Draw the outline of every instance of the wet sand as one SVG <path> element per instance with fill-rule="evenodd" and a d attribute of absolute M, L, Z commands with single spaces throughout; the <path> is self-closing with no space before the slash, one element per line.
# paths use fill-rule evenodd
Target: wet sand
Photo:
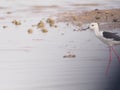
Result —
<path fill-rule="evenodd" d="M 59 14 L 58 15 L 57 21 L 60 22 L 65 22 L 73 24 L 80 27 L 84 24 L 87 24 L 92 22 L 103 23 L 105 23 L 99 27 L 103 28 L 101 29 L 107 29 L 105 30 L 109 29 L 107 30 L 111 29 L 120 28 L 120 9 L 110 9 L 104 10 L 106 9 L 102 10 L 97 9 L 90 11 L 79 12 L 81 13 L 77 12 L 73 11 L 73 12 L 70 11 Z"/>

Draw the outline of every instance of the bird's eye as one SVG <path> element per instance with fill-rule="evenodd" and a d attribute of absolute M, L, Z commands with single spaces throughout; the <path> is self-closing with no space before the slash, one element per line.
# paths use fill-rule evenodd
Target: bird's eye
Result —
<path fill-rule="evenodd" d="M 93 24 L 92 26 L 94 26 Z"/>

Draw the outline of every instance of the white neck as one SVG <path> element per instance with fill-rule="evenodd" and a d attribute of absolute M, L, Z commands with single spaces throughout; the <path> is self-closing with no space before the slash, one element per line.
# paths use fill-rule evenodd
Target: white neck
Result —
<path fill-rule="evenodd" d="M 94 30 L 94 31 L 97 37 L 98 35 L 99 37 L 100 30 L 99 32 L 99 27 L 97 26 Z"/>

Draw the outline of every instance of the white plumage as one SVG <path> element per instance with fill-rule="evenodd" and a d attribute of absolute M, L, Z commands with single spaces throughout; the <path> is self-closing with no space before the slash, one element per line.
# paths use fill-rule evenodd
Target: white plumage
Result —
<path fill-rule="evenodd" d="M 88 28 L 84 29 L 81 30 L 85 30 L 89 29 L 93 30 L 96 36 L 96 37 L 109 46 L 109 56 L 110 54 L 109 59 L 109 63 L 106 70 L 106 75 L 108 73 L 110 66 L 112 58 L 112 50 L 114 53 L 117 57 L 119 62 L 120 62 L 120 57 L 117 52 L 113 47 L 115 45 L 120 45 L 120 36 L 118 35 L 116 34 L 118 33 L 109 32 L 105 31 L 101 31 L 100 32 L 98 23 L 91 23 Z"/>
<path fill-rule="evenodd" d="M 120 36 L 117 35 L 117 33 L 110 32 L 102 31 L 99 30 L 99 26 L 98 23 L 92 23 L 89 25 L 89 29 L 93 30 L 95 33 L 96 37 L 103 41 L 105 43 L 109 45 L 110 46 L 116 45 L 120 45 Z"/>

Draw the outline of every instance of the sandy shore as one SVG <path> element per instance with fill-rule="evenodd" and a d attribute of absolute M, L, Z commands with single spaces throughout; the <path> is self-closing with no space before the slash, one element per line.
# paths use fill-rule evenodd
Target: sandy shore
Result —
<path fill-rule="evenodd" d="M 56 16 L 58 16 L 57 21 L 60 22 L 66 22 L 71 23 L 80 27 L 84 24 L 90 23 L 92 22 L 103 23 L 105 23 L 101 25 L 101 28 L 107 29 L 111 29 L 120 28 L 120 9 L 112 9 L 104 10 L 94 9 L 96 10 L 82 12 L 78 13 L 80 12 L 74 12 L 76 11 L 70 12 L 72 11 L 68 12 L 70 11 L 62 13 L 61 13 Z"/>
<path fill-rule="evenodd" d="M 67 22 L 67 26 L 69 27 L 69 23 L 70 24 L 80 27 L 85 24 L 91 23 L 92 22 L 96 22 L 100 24 L 100 28 L 105 29 L 103 30 L 107 30 L 112 29 L 112 30 L 116 28 L 120 28 L 120 10 L 119 8 L 115 9 L 102 9 L 86 10 L 85 11 L 79 10 L 81 11 L 77 10 L 68 10 L 62 11 L 63 8 L 60 8 L 60 7 L 56 5 L 46 6 L 40 6 L 34 5 L 36 6 L 32 6 L 28 9 L 23 9 L 17 10 L 17 12 L 8 11 L 4 8 L 2 7 L 0 7 L 0 9 L 5 11 L 5 10 L 7 11 L 6 14 L 5 15 L 7 16 L 0 16 L 0 19 L 1 21 L 4 20 L 11 18 L 15 18 L 14 14 L 16 13 L 20 13 L 26 14 L 27 11 L 29 11 L 29 15 L 27 16 L 31 16 L 28 18 L 34 17 L 32 16 L 37 17 L 38 17 L 39 21 L 40 20 L 44 21 L 41 19 L 39 19 L 39 16 L 37 16 L 38 12 L 39 14 L 44 13 L 40 10 L 46 11 L 44 10 L 48 10 L 48 11 L 53 9 L 56 10 L 56 9 L 61 10 L 60 12 L 56 12 L 55 14 L 53 13 L 49 14 L 45 19 L 53 17 L 57 17 L 58 18 L 54 19 L 54 25 L 51 25 L 57 27 L 57 23 L 60 22 Z M 83 6 L 81 5 L 86 6 L 99 6 L 99 4 L 92 3 L 94 4 L 72 4 L 72 6 Z M 21 18 L 25 16 L 20 16 L 18 14 L 18 20 L 21 17 Z M 50 13 L 48 12 L 44 12 L 45 14 Z M 50 11 L 50 12 L 54 12 L 55 11 Z M 35 24 L 38 23 L 37 21 Z M 44 24 L 47 25 L 47 23 Z M 26 22 L 29 23 L 31 22 Z M 23 14 L 19 14 L 21 15 Z"/>

